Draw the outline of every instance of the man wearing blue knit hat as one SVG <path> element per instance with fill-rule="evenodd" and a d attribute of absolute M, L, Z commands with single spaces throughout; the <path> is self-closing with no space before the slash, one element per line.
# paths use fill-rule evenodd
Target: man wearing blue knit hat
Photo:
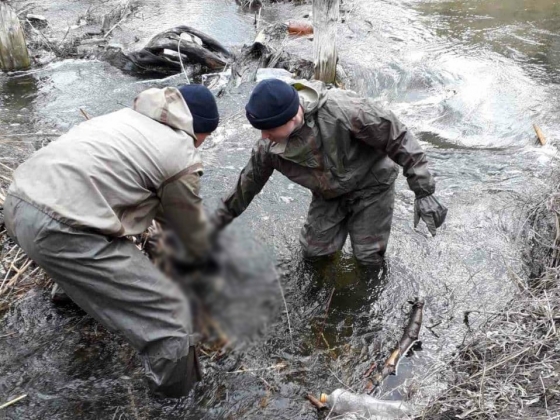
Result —
<path fill-rule="evenodd" d="M 149 89 L 137 95 L 132 109 L 127 108 L 83 122 L 38 152 L 17 168 L 4 205 L 5 222 L 8 232 L 34 262 L 44 269 L 75 303 L 109 329 L 121 332 L 142 357 L 151 388 L 157 393 L 171 398 L 186 395 L 200 376 L 192 335 L 191 315 L 187 300 L 177 285 L 160 272 L 127 236 L 140 234 L 148 228 L 155 217 L 174 230 L 189 254 L 203 260 L 209 250 L 208 230 L 199 192 L 202 163 L 198 148 L 209 134 L 217 128 L 220 119 L 213 94 L 204 86 L 188 85 L 180 88 Z"/>
<path fill-rule="evenodd" d="M 402 166 L 409 185 L 416 196 L 414 208 L 414 226 L 422 219 L 433 236 L 445 220 L 447 209 L 434 197 L 435 183 L 429 170 L 425 154 L 413 134 L 391 113 L 380 108 L 372 101 L 347 90 L 329 89 L 321 82 L 296 81 L 289 84 L 276 79 L 266 79 L 256 86 L 245 108 L 248 121 L 263 134 L 254 147 L 249 162 L 242 171 L 236 185 L 212 217 L 215 230 L 222 229 L 246 209 L 255 195 L 259 193 L 275 169 L 294 182 L 311 190 L 313 195 L 307 218 L 299 237 L 306 257 L 319 257 L 332 254 L 342 248 L 349 234 L 356 260 L 368 265 L 376 265 L 382 262 L 390 234 L 394 202 L 394 182 L 398 174 L 398 165 Z"/>

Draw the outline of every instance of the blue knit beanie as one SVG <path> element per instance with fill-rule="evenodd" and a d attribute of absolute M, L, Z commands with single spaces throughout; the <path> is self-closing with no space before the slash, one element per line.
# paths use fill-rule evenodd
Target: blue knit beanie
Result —
<path fill-rule="evenodd" d="M 195 133 L 211 133 L 216 129 L 219 123 L 219 115 L 217 105 L 214 97 L 210 90 L 203 85 L 191 84 L 193 85 L 185 85 L 179 88 L 179 90 L 185 101 L 193 117 L 193 128 Z"/>
<path fill-rule="evenodd" d="M 265 79 L 255 87 L 245 108 L 247 117 L 252 126 L 260 130 L 264 130 L 273 129 L 281 126 L 286 123 L 295 116 L 298 112 L 300 104 L 298 94 L 294 87 L 278 79 Z"/>

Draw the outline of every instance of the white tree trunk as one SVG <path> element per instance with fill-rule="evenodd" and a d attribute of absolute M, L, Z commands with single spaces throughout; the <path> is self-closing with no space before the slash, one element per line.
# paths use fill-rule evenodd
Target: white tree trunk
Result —
<path fill-rule="evenodd" d="M 28 51 L 26 46 L 24 34 L 17 16 L 11 6 L 0 0 L 0 69 L 4 71 L 10 71 L 26 69 L 30 66 L 30 61 Z"/>
<path fill-rule="evenodd" d="M 339 18 L 340 0 L 313 0 L 314 50 L 315 79 L 320 80 L 326 83 L 334 83 L 336 78 L 337 51 L 336 44 L 336 35 L 337 25 Z"/>

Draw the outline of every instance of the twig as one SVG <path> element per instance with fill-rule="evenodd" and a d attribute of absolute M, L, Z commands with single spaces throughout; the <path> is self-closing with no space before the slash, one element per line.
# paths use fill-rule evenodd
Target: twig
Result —
<path fill-rule="evenodd" d="M 121 407 L 117 407 L 117 409 L 116 409 L 112 419 L 113 420 L 115 419 L 116 415 L 118 412 L 120 408 Z"/>
<path fill-rule="evenodd" d="M 560 418 L 560 405 L 548 403 L 560 393 L 553 385 L 548 390 L 544 378 L 555 378 L 560 365 L 560 344 L 556 325 L 560 303 L 560 263 L 558 250 L 560 238 L 560 221 L 557 216 L 560 209 L 560 190 L 543 202 L 539 202 L 523 224 L 524 227 L 530 220 L 535 221 L 531 230 L 537 250 L 547 248 L 552 239 L 554 252 L 547 251 L 546 260 L 541 262 L 545 271 L 540 278 L 527 281 L 516 274 L 503 258 L 510 277 L 519 289 L 503 311 L 494 312 L 482 326 L 471 332 L 470 343 L 461 348 L 453 359 L 446 362 L 444 367 L 432 371 L 422 379 L 417 388 L 433 385 L 433 381 L 448 382 L 450 386 L 435 398 L 422 413 L 423 418 L 429 419 L 446 412 L 453 412 L 456 417 L 477 419 L 496 418 L 524 418 L 536 412 L 527 411 L 521 414 L 525 407 L 540 400 L 545 412 L 537 414 L 539 418 Z M 553 215 L 546 221 L 546 214 L 541 214 L 544 207 Z"/>
<path fill-rule="evenodd" d="M 479 403 L 479 407 L 482 411 L 484 407 L 484 382 L 486 375 L 486 350 L 485 348 L 484 359 L 482 363 L 483 365 L 482 379 L 481 377 L 480 385 L 479 389 L 480 389 Z"/>
<path fill-rule="evenodd" d="M 24 394 L 0 406 L 0 410 L 5 408 L 27 397 L 27 394 Z"/>
<path fill-rule="evenodd" d="M 189 79 L 186 71 L 184 65 L 182 58 L 182 54 L 180 50 L 181 42 L 183 38 L 183 34 L 182 33 L 179 37 L 178 47 L 177 47 L 180 63 L 182 70 L 187 82 L 187 84 L 190 84 L 190 80 Z"/>
<path fill-rule="evenodd" d="M 86 120 L 90 120 L 91 117 L 81 108 L 79 108 L 80 111 L 83 116 Z"/>
<path fill-rule="evenodd" d="M 43 37 L 46 42 L 47 45 L 51 51 L 52 52 L 56 55 L 60 55 L 60 53 L 56 47 L 55 49 L 46 37 L 41 31 L 34 27 L 32 23 L 27 19 L 26 20 L 27 22 L 31 27 L 33 29 L 37 32 Z"/>
<path fill-rule="evenodd" d="M 249 373 L 261 371 L 266 371 L 270 370 L 281 369 L 286 367 L 286 364 L 282 363 L 280 363 L 269 367 L 263 368 L 248 369 L 244 369 L 228 372 L 223 372 L 227 374 L 228 374 Z"/>
<path fill-rule="evenodd" d="M 269 390 L 273 390 L 274 388 L 263 378 L 259 376 L 252 372 L 249 372 L 251 375 L 260 380 L 266 385 Z"/>
<path fill-rule="evenodd" d="M 17 272 L 16 273 L 10 280 L 6 286 L 10 286 L 14 284 L 18 279 L 27 269 L 32 262 L 29 258 L 27 260 L 24 264 L 20 269 L 15 268 L 13 269 Z"/>
<path fill-rule="evenodd" d="M 129 394 L 132 411 L 136 420 L 139 420 L 139 415 L 138 410 L 133 393 L 132 392 L 131 386 L 129 384 L 128 389 L 128 394 Z"/>
<path fill-rule="evenodd" d="M 18 256 L 21 251 L 21 248 L 17 247 L 18 249 L 15 257 L 13 262 L 11 263 L 9 268 L 2 282 L 2 284 L 0 284 L 0 292 L 2 291 L 3 287 L 9 276 L 13 267 L 14 262 L 17 261 Z"/>
<path fill-rule="evenodd" d="M 316 398 L 312 395 L 311 394 L 307 394 L 305 398 L 311 402 L 318 410 L 323 410 L 327 407 Z"/>
<path fill-rule="evenodd" d="M 6 165 L 1 162 L 0 161 L 0 166 L 1 166 L 12 172 L 14 171 L 14 169 Z"/>
<path fill-rule="evenodd" d="M 531 350 L 531 346 L 522 351 L 508 357 L 500 362 L 495 364 L 489 368 L 481 372 L 479 372 L 469 377 L 471 378 L 468 379 L 473 379 L 481 375 L 502 365 L 511 360 L 521 356 L 530 350 Z"/>
<path fill-rule="evenodd" d="M 121 20 L 120 20 L 104 35 L 104 39 L 108 37 L 114 29 L 122 23 L 130 14 L 130 10 L 128 10 L 124 15 Z M 128 4 L 124 7 L 128 8 L 129 6 L 129 4 Z"/>
<path fill-rule="evenodd" d="M 323 333 L 327 318 L 328 318 L 328 312 L 330 308 L 331 301 L 335 291 L 335 288 L 333 287 L 328 300 L 323 320 L 316 343 L 316 347 L 318 347 L 321 337 Z"/>
<path fill-rule="evenodd" d="M 294 345 L 293 336 L 288 308 L 283 289 L 280 279 L 280 276 L 277 276 L 277 280 L 281 295 L 285 308 L 290 336 L 291 342 L 291 346 L 292 350 L 294 349 Z"/>
<path fill-rule="evenodd" d="M 555 326 L 554 315 L 553 311 L 550 305 L 550 301 L 548 297 L 546 289 L 545 288 L 544 292 L 546 299 L 548 314 L 550 318 L 552 326 L 553 332 L 554 330 L 554 335 L 557 335 L 557 331 Z"/>
<path fill-rule="evenodd" d="M 330 369 L 329 370 L 330 372 L 335 379 L 348 390 L 353 392 L 356 393 L 356 392 L 353 388 L 346 384 Z"/>
<path fill-rule="evenodd" d="M 63 44 L 69 33 L 71 28 L 71 26 L 69 25 L 65 34 L 61 42 L 61 44 Z"/>
<path fill-rule="evenodd" d="M 377 367 L 377 363 L 375 362 L 373 362 L 371 366 L 368 369 L 363 375 L 363 378 L 367 378 L 368 377 L 374 372 Z"/>
<path fill-rule="evenodd" d="M 542 379 L 542 375 L 539 375 L 539 378 L 543 388 L 543 395 L 545 404 L 545 408 L 548 414 L 548 405 L 546 393 L 546 388 Z"/>
<path fill-rule="evenodd" d="M 546 139 L 544 136 L 544 135 L 540 129 L 536 124 L 533 124 L 533 127 L 535 131 L 539 141 L 542 146 L 544 146 L 546 143 Z"/>
<path fill-rule="evenodd" d="M 256 30 L 258 31 L 260 24 L 261 17 L 262 7 L 260 7 L 258 13 L 258 17 L 256 21 Z"/>
<path fill-rule="evenodd" d="M 322 332 L 320 337 L 321 337 L 324 343 L 326 344 L 328 350 L 329 349 L 330 351 L 330 346 L 323 332 Z"/>
<path fill-rule="evenodd" d="M 6 181 L 11 183 L 13 180 L 9 178 L 2 175 L 0 175 L 0 178 L 5 180 Z"/>

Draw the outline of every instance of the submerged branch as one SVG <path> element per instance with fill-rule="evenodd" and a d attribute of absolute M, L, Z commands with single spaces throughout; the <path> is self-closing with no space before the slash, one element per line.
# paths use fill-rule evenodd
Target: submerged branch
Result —
<path fill-rule="evenodd" d="M 397 347 L 393 351 L 381 369 L 373 378 L 368 380 L 367 388 L 370 389 L 370 393 L 379 387 L 383 381 L 387 376 L 396 374 L 397 368 L 401 358 L 407 354 L 413 346 L 413 345 L 417 343 L 422 322 L 424 301 L 417 299 L 412 304 L 412 308 L 409 320 L 402 337 Z"/>

